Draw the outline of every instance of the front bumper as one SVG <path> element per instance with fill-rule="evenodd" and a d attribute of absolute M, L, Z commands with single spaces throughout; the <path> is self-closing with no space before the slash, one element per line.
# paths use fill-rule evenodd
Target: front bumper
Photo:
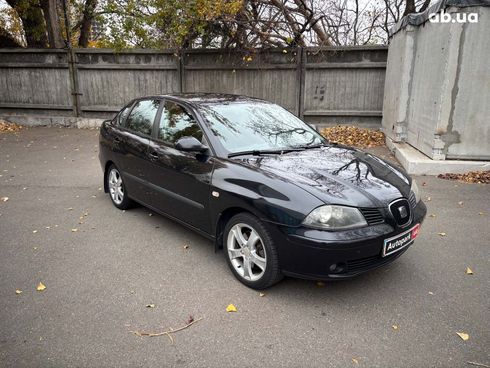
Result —
<path fill-rule="evenodd" d="M 355 230 L 332 232 L 304 228 L 276 227 L 272 232 L 278 246 L 280 264 L 284 274 L 295 277 L 318 280 L 329 279 L 342 279 L 354 277 L 362 273 L 385 265 L 395 260 L 408 249 L 411 245 L 405 247 L 397 252 L 385 257 L 381 256 L 384 240 L 400 234 L 418 223 L 422 223 L 426 214 L 426 207 L 421 200 L 413 210 L 413 217 L 411 223 L 406 228 L 401 228 L 389 223 L 385 223 Z"/>

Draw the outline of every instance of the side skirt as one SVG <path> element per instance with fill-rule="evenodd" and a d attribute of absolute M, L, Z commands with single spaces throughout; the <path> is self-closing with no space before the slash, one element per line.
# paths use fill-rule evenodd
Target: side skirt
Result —
<path fill-rule="evenodd" d="M 207 233 L 206 232 L 191 225 L 182 220 L 179 219 L 160 210 L 142 201 L 130 197 L 131 199 L 132 200 L 150 209 L 155 212 L 176 222 L 188 228 L 206 238 L 210 240 L 215 240 L 215 236 Z"/>

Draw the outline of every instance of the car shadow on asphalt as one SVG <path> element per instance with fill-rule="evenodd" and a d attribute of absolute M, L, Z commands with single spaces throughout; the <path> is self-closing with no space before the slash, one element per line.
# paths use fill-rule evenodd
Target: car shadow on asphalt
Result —
<path fill-rule="evenodd" d="M 330 280 L 326 281 L 297 279 L 286 276 L 282 281 L 266 290 L 268 295 L 284 295 L 291 302 L 303 303 L 305 299 L 311 302 L 324 302 L 327 297 L 331 303 L 337 300 L 341 303 L 348 299 L 352 302 L 356 298 L 360 303 L 379 302 L 378 296 L 392 291 L 396 293 L 405 288 L 410 291 L 409 282 L 405 284 L 403 275 L 409 271 L 410 265 L 405 256 L 398 259 L 388 265 L 362 274 L 356 277 L 345 280 Z M 238 287 L 255 292 L 234 279 L 225 261 L 222 249 L 215 253 L 214 242 L 194 232 L 183 225 L 164 216 L 156 213 L 144 207 L 140 206 L 129 211 L 138 216 L 150 216 L 154 222 L 155 232 L 163 229 L 167 232 L 171 231 L 172 235 L 176 237 L 181 244 L 191 244 L 192 250 L 188 255 L 197 259 L 206 259 L 208 272 L 219 270 L 219 272 L 226 273 L 226 277 L 231 283 L 227 282 L 234 290 Z M 162 250 L 155 245 L 155 253 Z M 393 279 L 399 280 L 393 287 Z"/>

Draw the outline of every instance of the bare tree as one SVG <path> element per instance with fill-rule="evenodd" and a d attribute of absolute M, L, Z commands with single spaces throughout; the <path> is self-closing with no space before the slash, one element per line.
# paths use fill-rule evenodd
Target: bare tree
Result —
<path fill-rule="evenodd" d="M 406 5 L 405 10 L 403 14 L 403 16 L 414 13 L 421 12 L 428 8 L 429 4 L 430 4 L 430 0 L 426 0 L 422 2 L 421 1 L 411 0 L 406 0 Z M 421 5 L 419 9 L 418 10 L 416 9 L 417 3 L 421 3 Z"/>
<path fill-rule="evenodd" d="M 78 37 L 78 47 L 88 47 L 94 22 L 100 23 L 101 46 L 120 47 L 180 48 L 209 47 L 238 48 L 243 49 L 340 45 L 361 45 L 384 44 L 388 42 L 389 30 L 405 15 L 426 10 L 430 4 L 430 0 L 244 0 L 240 2 L 233 0 L 214 4 L 222 10 L 212 10 L 212 1 L 207 0 L 204 15 L 198 7 L 189 4 L 189 0 L 70 0 L 69 20 L 75 25 L 68 28 L 60 23 L 60 0 L 4 0 L 18 11 L 24 30 L 26 44 L 30 47 L 63 47 L 62 30 Z M 234 2 L 233 11 L 226 10 L 226 5 Z"/>

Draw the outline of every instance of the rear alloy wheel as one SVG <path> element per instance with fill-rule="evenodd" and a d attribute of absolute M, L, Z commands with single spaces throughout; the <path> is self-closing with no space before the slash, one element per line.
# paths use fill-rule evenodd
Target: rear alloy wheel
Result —
<path fill-rule="evenodd" d="M 226 227 L 224 236 L 225 246 L 225 254 L 229 265 L 232 271 L 239 281 L 252 288 L 257 289 L 263 289 L 268 287 L 279 281 L 282 277 L 279 267 L 277 253 L 273 243 L 272 239 L 264 226 L 253 216 L 245 213 L 234 216 L 229 222 Z"/>
<path fill-rule="evenodd" d="M 113 164 L 109 167 L 107 177 L 107 186 L 112 201 L 115 206 L 120 209 L 128 209 L 131 205 L 131 201 L 128 196 L 125 187 L 122 176 L 118 170 Z"/>

